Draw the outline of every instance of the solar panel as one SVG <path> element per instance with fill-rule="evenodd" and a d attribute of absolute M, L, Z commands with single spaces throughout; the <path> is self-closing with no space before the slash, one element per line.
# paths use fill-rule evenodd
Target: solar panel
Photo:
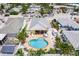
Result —
<path fill-rule="evenodd" d="M 14 44 L 13 46 L 3 46 L 1 50 L 2 53 L 5 54 L 13 54 L 15 48 Z"/>

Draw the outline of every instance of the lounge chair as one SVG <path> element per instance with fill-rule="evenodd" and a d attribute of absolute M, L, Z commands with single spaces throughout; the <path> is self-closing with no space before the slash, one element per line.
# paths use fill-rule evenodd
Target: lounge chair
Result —
<path fill-rule="evenodd" d="M 43 34 L 44 37 L 48 37 L 48 35 L 47 34 Z"/>

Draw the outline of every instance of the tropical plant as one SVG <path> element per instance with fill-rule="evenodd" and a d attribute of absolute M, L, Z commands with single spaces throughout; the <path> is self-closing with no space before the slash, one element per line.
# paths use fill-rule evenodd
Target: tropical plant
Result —
<path fill-rule="evenodd" d="M 60 48 L 63 54 L 66 55 L 73 55 L 74 51 L 73 47 L 72 46 L 65 43 L 62 43 Z"/>
<path fill-rule="evenodd" d="M 22 4 L 22 11 L 24 15 L 28 9 L 30 5 L 31 4 Z"/>
<path fill-rule="evenodd" d="M 52 12 L 53 8 L 53 6 L 50 6 L 49 3 L 41 3 L 37 5 L 40 5 L 42 7 L 40 11 L 40 13 L 41 15 L 46 14 L 50 14 Z"/>
<path fill-rule="evenodd" d="M 29 49 L 28 55 L 33 56 L 40 56 L 46 53 L 45 51 L 47 50 L 44 50 L 40 49 L 36 50 L 36 51 L 31 49 L 30 51 Z"/>
<path fill-rule="evenodd" d="M 57 35 L 55 41 L 56 39 L 56 48 L 60 48 L 61 44 L 61 41 L 59 37 Z"/>
<path fill-rule="evenodd" d="M 46 53 L 45 50 L 40 49 L 36 51 L 36 55 L 39 56 Z"/>
<path fill-rule="evenodd" d="M 42 7 L 41 10 L 39 12 L 42 16 L 46 13 L 44 11 Z"/>
<path fill-rule="evenodd" d="M 0 9 L 4 9 L 4 5 L 2 4 L 1 3 Z"/>
<path fill-rule="evenodd" d="M 32 56 L 36 56 L 36 51 L 35 51 L 31 49 L 28 51 L 28 55 Z"/>
<path fill-rule="evenodd" d="M 24 56 L 24 53 L 22 48 L 20 49 L 18 49 L 17 53 L 14 55 L 20 56 Z"/>
<path fill-rule="evenodd" d="M 18 12 L 14 11 L 9 13 L 11 14 L 9 15 L 18 15 Z"/>
<path fill-rule="evenodd" d="M 56 36 L 56 48 L 59 48 L 60 49 L 62 54 L 67 55 L 73 55 L 74 53 L 74 47 L 73 49 L 72 45 L 70 45 L 67 43 L 63 43 L 58 36 L 57 38 Z"/>
<path fill-rule="evenodd" d="M 24 27 L 21 32 L 17 35 L 17 39 L 18 38 L 20 42 L 25 43 L 25 42 L 27 35 L 26 31 L 26 27 Z"/>
<path fill-rule="evenodd" d="M 51 54 L 55 54 L 56 53 L 56 49 L 50 48 L 50 50 L 46 53 Z"/>
<path fill-rule="evenodd" d="M 52 27 L 58 30 L 59 30 L 59 24 L 56 22 L 52 21 L 51 24 Z"/>
<path fill-rule="evenodd" d="M 79 50 L 76 50 L 75 53 L 76 56 L 79 56 Z"/>
<path fill-rule="evenodd" d="M 74 11 L 77 12 L 79 11 L 79 7 L 74 6 Z"/>

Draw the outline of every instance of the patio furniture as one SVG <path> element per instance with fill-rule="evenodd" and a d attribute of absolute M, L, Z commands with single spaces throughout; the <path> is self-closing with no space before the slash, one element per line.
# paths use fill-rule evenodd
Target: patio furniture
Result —
<path fill-rule="evenodd" d="M 48 36 L 45 32 L 43 35 L 44 37 L 48 37 Z"/>

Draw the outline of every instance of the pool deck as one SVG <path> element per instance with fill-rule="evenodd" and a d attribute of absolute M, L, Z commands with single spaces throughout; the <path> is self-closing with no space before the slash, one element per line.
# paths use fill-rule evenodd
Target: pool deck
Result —
<path fill-rule="evenodd" d="M 55 43 L 55 39 L 51 39 L 50 37 L 45 37 L 42 35 L 32 35 L 27 38 L 26 39 L 26 43 L 23 45 L 29 50 L 30 49 L 37 50 L 37 48 L 34 48 L 32 47 L 27 43 L 31 40 L 36 39 L 40 37 L 46 38 L 45 39 L 47 42 L 48 40 L 48 45 L 44 48 L 42 49 L 46 49 L 49 50 L 50 48 L 54 48 Z"/>

